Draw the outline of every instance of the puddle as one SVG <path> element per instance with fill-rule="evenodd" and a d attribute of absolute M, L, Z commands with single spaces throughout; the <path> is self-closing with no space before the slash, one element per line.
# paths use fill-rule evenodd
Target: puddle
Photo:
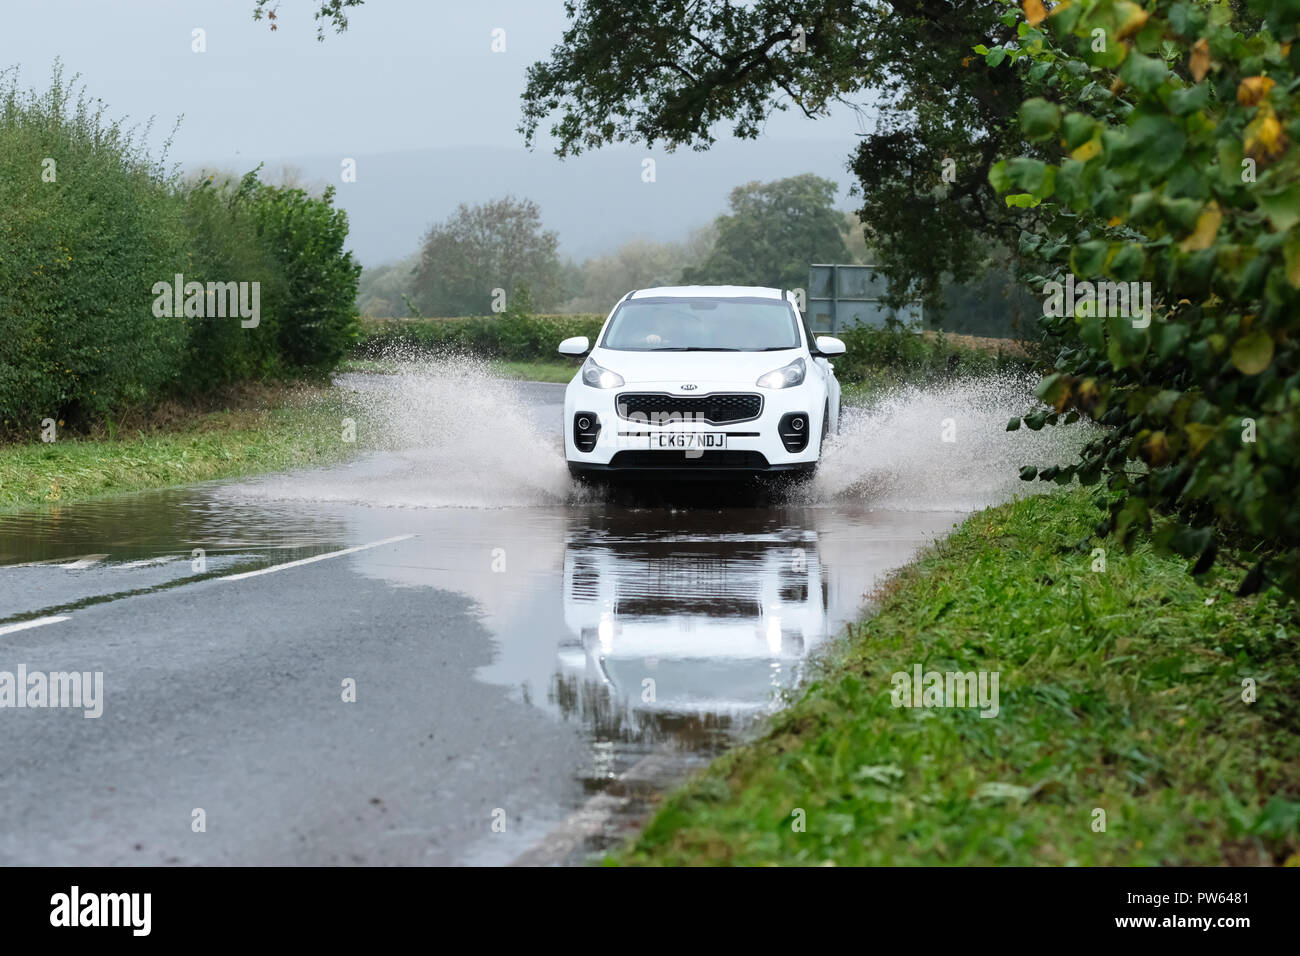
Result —
<path fill-rule="evenodd" d="M 363 419 L 384 438 L 350 464 L 316 471 L 87 502 L 42 512 L 0 514 L 0 625 L 59 613 L 68 621 L 21 632 L 30 647 L 56 648 L 78 616 L 133 606 L 144 595 L 202 595 L 212 579 L 411 534 L 400 543 L 254 579 L 268 592 L 225 583 L 218 611 L 234 626 L 257 627 L 264 612 L 241 603 L 263 593 L 297 601 L 292 620 L 258 636 L 306 654 L 323 635 L 347 642 L 348 628 L 381 650 L 392 673 L 421 668 L 433 696 L 441 691 L 420 638 L 476 644 L 467 679 L 545 730 L 556 751 L 527 754 L 565 784 L 537 801 L 513 843 L 482 834 L 452 842 L 440 862 L 504 862 L 525 852 L 565 817 L 606 793 L 617 795 L 615 810 L 565 850 L 567 863 L 590 858 L 624 835 L 646 804 L 645 793 L 628 794 L 622 775 L 650 758 L 662 783 L 667 765 L 684 774 L 746 736 L 802 680 L 813 657 L 857 618 L 874 584 L 973 509 L 1021 490 L 1006 449 L 1005 419 L 1024 408 L 1025 393 L 995 384 L 980 397 L 959 388 L 906 395 L 869 413 L 853 412 L 819 479 L 795 501 L 712 500 L 707 507 L 646 505 L 580 492 L 564 475 L 557 444 L 562 388 L 494 385 L 488 398 L 466 397 L 479 372 L 437 376 L 426 369 L 416 376 L 345 376 Z M 496 791 L 526 792 L 521 754 L 510 751 L 519 724 L 501 730 L 501 754 L 467 754 L 490 784 L 474 799 L 474 815 L 492 810 Z M 411 797 L 409 834 L 423 833 L 429 820 L 455 831 L 458 808 Z M 107 613 L 83 639 L 116 647 L 141 639 Z M 39 780 L 5 796 L 40 824 Z M 382 759 L 410 770 L 432 756 L 395 745 Z M 477 626 L 457 623 L 437 600 L 448 593 L 462 598 Z M 473 423 L 492 408 L 510 422 L 495 438 Z M 351 591 L 392 595 L 359 609 L 348 602 Z M 390 704 L 389 724 L 401 724 L 418 701 Z M 939 438 L 946 417 L 956 418 L 956 446 Z M 149 756 L 165 764 L 172 756 L 164 735 Z M 247 847 L 224 848 L 228 861 L 249 859 Z M 175 629 L 195 626 L 178 607 Z M 475 709 L 477 694 L 463 692 L 464 708 Z M 414 851 L 395 862 L 427 860 Z M 272 775 L 275 753 L 263 755 Z"/>

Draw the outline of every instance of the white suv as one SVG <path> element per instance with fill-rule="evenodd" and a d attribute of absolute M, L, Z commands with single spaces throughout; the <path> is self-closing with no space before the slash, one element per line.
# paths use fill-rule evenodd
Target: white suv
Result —
<path fill-rule="evenodd" d="M 763 287 L 689 286 L 646 289 L 629 293 L 612 310 L 593 349 L 585 336 L 567 339 L 558 346 L 561 354 L 579 356 L 591 352 L 566 390 L 564 437 L 568 467 L 575 477 L 734 478 L 757 474 L 808 474 L 815 470 L 826 434 L 839 430 L 840 388 L 827 357 L 844 353 L 844 342 L 829 336 L 815 337 L 787 292 Z"/>

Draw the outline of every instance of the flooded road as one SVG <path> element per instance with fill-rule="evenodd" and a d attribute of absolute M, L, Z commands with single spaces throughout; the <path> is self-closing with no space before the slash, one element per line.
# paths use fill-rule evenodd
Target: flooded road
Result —
<path fill-rule="evenodd" d="M 968 449 L 935 449 L 958 463 L 937 479 L 887 466 L 920 454 L 867 420 L 849 423 L 842 442 L 869 434 L 881 442 L 874 469 L 829 458 L 816 486 L 782 501 L 737 494 L 704 503 L 614 499 L 570 485 L 553 438 L 559 427 L 562 387 L 498 385 L 521 412 L 499 445 L 467 444 L 474 411 L 447 382 L 403 383 L 399 414 L 382 412 L 399 386 L 380 376 L 347 381 L 368 421 L 389 429 L 354 462 L 323 470 L 66 505 L 55 511 L 0 514 L 0 671 L 103 673 L 102 717 L 66 708 L 6 708 L 0 748 L 0 863 L 432 863 L 583 862 L 626 834 L 645 803 L 629 782 L 646 775 L 665 786 L 741 738 L 797 684 L 817 653 L 859 617 L 876 582 L 986 499 L 1019 489 Z M 473 461 L 451 461 L 429 431 L 480 451 Z M 990 435 L 1005 423 L 1000 406 L 985 414 Z"/>

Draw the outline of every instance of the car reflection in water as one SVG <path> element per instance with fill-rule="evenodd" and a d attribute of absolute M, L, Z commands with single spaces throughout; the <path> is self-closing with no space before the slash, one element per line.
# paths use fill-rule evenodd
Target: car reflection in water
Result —
<path fill-rule="evenodd" d="M 827 591 L 818 556 L 816 531 L 788 526 L 706 540 L 673 537 L 613 539 L 592 526 L 570 530 L 564 558 L 564 616 L 572 637 L 559 647 L 555 699 L 565 713 L 595 724 L 596 738 L 651 743 L 668 736 L 695 751 L 717 749 L 756 716 L 779 705 L 782 691 L 795 686 L 809 654 L 828 637 Z"/>

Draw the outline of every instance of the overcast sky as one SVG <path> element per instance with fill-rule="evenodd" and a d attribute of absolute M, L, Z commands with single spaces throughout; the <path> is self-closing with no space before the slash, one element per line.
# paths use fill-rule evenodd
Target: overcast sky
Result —
<path fill-rule="evenodd" d="M 252 20 L 253 0 L 1 0 L 0 68 L 20 64 L 24 86 L 44 86 L 55 58 L 61 56 L 68 74 L 80 73 L 92 96 L 104 98 L 112 116 L 142 121 L 156 116 L 154 143 L 160 143 L 178 115 L 185 116 L 170 157 L 185 164 L 230 167 L 315 154 L 360 155 L 397 150 L 476 145 L 518 147 L 519 98 L 527 65 L 546 56 L 566 25 L 562 0 L 373 0 L 350 12 L 350 29 L 317 42 L 312 0 L 281 0 L 277 31 Z M 849 110 L 815 124 L 791 112 L 773 117 L 767 134 L 780 141 L 810 136 L 850 143 L 860 124 Z M 206 53 L 191 52 L 194 28 L 206 30 Z M 506 52 L 491 52 L 492 30 L 505 29 Z"/>

